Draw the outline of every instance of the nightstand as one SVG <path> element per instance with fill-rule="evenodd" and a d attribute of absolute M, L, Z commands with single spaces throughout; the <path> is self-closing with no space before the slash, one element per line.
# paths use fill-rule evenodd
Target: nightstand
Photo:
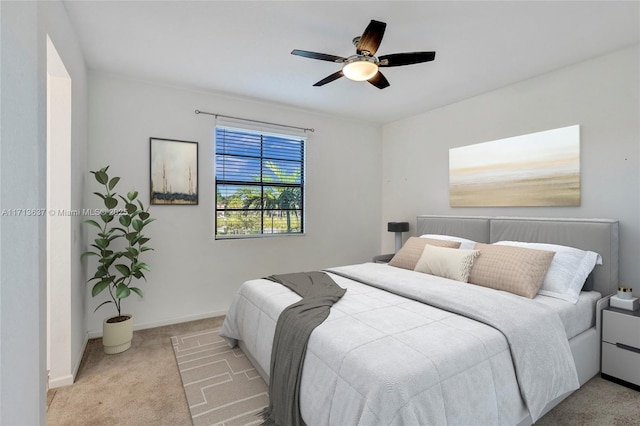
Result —
<path fill-rule="evenodd" d="M 602 311 L 602 360 L 601 377 L 640 391 L 640 311 L 631 311 L 608 307 Z"/>
<path fill-rule="evenodd" d="M 372 262 L 377 263 L 387 263 L 392 259 L 395 254 L 396 253 L 391 253 L 393 254 L 386 254 L 378 255 L 373 257 Z"/>

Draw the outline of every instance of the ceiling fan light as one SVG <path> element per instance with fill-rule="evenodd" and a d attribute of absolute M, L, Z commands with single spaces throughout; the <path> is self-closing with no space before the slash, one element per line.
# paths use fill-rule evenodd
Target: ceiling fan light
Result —
<path fill-rule="evenodd" d="M 354 60 L 346 62 L 342 69 L 344 76 L 351 80 L 358 81 L 364 81 L 373 77 L 378 71 L 378 66 L 373 58 L 358 58 Z"/>

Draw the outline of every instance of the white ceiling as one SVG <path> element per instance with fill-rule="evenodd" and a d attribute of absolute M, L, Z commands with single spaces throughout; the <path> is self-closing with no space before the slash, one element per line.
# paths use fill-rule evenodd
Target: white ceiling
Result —
<path fill-rule="evenodd" d="M 451 103 L 640 42 L 640 2 L 636 1 L 302 1 L 68 1 L 63 2 L 79 39 L 89 68 L 155 81 L 247 97 L 379 123 L 384 123 Z M 322 87 L 312 87 L 314 83 L 340 69 L 340 65 L 291 55 L 291 49 L 301 49 L 347 57 L 355 53 L 352 38 L 360 35 L 371 19 L 387 22 L 387 28 L 377 55 L 415 51 L 436 51 L 435 62 L 383 69 L 391 87 L 381 90 L 365 82 L 354 82 L 343 78 Z"/>

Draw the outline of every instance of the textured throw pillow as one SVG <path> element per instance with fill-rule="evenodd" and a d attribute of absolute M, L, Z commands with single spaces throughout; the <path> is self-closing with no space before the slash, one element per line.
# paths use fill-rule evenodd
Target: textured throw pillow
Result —
<path fill-rule="evenodd" d="M 474 248 L 480 251 L 480 255 L 474 262 L 469 277 L 469 282 L 475 284 L 499 290 L 507 291 L 525 297 L 534 298 L 540 288 L 554 256 L 554 252 L 534 249 L 501 245 L 484 244 L 478 243 Z"/>
<path fill-rule="evenodd" d="M 464 282 L 468 281 L 469 274 L 475 258 L 480 254 L 480 250 L 470 250 L 439 247 L 426 244 L 422 254 L 417 263 L 414 269 L 416 271 Z"/>
<path fill-rule="evenodd" d="M 551 251 L 556 253 L 544 279 L 543 283 L 538 293 L 544 295 L 561 299 L 576 304 L 580 293 L 591 272 L 597 264 L 602 264 L 602 257 L 597 253 L 590 251 L 585 251 L 572 247 L 551 244 L 539 243 L 532 243 L 508 241 L 502 241 L 494 244 L 530 248 Z"/>
<path fill-rule="evenodd" d="M 459 242 L 439 240 L 424 238 L 410 237 L 403 246 L 394 256 L 390 261 L 389 265 L 406 269 L 414 270 L 415 267 L 424 249 L 426 244 L 443 247 L 456 248 L 460 246 Z"/>
<path fill-rule="evenodd" d="M 459 247 L 461 249 L 473 249 L 476 243 L 475 241 L 459 237 L 439 234 L 425 234 L 420 236 L 422 238 L 427 238 L 443 240 L 454 241 L 461 243 Z"/>

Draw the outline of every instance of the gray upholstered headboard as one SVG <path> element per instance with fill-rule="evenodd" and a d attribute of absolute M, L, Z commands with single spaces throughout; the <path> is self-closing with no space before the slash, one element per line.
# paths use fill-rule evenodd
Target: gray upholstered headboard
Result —
<path fill-rule="evenodd" d="M 430 234 L 442 234 L 456 236 L 473 240 L 477 242 L 491 243 L 503 240 L 559 244 L 597 252 L 603 257 L 603 264 L 596 266 L 593 272 L 594 282 L 594 289 L 604 295 L 616 293 L 618 284 L 618 260 L 619 256 L 618 221 L 606 219 L 535 218 L 523 217 L 446 216 L 420 215 L 417 219 L 417 235 Z"/>

